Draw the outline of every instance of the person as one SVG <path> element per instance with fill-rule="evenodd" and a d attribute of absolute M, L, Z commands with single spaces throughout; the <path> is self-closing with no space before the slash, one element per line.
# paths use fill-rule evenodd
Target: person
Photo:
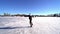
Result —
<path fill-rule="evenodd" d="M 30 26 L 31 28 L 33 24 L 32 21 L 32 17 L 33 16 L 29 15 L 29 20 Z"/>

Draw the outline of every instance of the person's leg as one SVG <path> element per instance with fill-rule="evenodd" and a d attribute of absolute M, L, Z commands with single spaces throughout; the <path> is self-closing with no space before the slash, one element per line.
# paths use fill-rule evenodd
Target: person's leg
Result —
<path fill-rule="evenodd" d="M 33 26 L 31 19 L 30 21 L 30 27 L 32 27 L 32 24 Z"/>

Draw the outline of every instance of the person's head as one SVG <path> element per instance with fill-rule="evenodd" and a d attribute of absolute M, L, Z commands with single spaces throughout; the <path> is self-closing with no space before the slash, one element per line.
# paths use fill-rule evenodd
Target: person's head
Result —
<path fill-rule="evenodd" d="M 31 13 L 28 14 L 31 15 Z"/>

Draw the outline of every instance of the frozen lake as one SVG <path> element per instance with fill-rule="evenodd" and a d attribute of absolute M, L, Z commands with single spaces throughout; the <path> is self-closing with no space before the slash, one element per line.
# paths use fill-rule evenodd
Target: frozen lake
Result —
<path fill-rule="evenodd" d="M 28 17 L 0 17 L 0 34 L 60 34 L 60 17 L 34 17 L 32 21 L 33 23 L 33 27 L 32 28 L 28 27 L 30 26 Z"/>

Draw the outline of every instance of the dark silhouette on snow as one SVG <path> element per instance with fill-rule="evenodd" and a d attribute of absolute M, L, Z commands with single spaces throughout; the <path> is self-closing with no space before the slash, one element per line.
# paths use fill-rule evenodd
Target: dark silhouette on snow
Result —
<path fill-rule="evenodd" d="M 29 20 L 30 26 L 31 28 L 33 24 L 32 21 L 32 17 L 33 16 L 29 15 Z"/>
<path fill-rule="evenodd" d="M 22 26 L 20 27 L 0 27 L 0 29 L 12 29 L 23 28 L 30 28 L 30 26 Z"/>

